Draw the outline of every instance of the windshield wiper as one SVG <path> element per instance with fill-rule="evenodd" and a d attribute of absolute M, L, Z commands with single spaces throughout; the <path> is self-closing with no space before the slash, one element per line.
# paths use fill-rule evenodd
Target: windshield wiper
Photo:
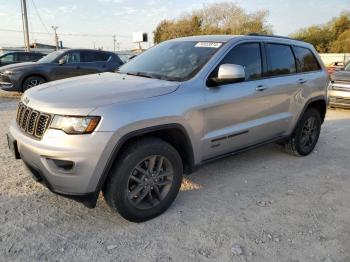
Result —
<path fill-rule="evenodd" d="M 143 77 L 150 78 L 156 78 L 151 74 L 150 74 L 142 72 L 128 72 L 125 74 L 130 75 Z"/>

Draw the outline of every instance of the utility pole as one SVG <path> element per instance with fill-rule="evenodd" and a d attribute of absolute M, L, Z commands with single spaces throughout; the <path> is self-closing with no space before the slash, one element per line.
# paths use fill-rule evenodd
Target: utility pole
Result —
<path fill-rule="evenodd" d="M 28 22 L 27 11 L 26 0 L 21 0 L 21 4 L 22 18 L 22 22 L 24 35 L 24 39 L 26 51 L 30 51 L 30 44 L 29 35 Z"/>
<path fill-rule="evenodd" d="M 60 49 L 59 48 L 58 43 L 58 38 L 57 31 L 58 27 L 56 26 L 52 26 L 52 28 L 54 31 L 55 38 L 55 42 L 56 50 Z"/>
<path fill-rule="evenodd" d="M 113 39 L 114 53 L 116 50 L 116 35 L 113 35 Z"/>

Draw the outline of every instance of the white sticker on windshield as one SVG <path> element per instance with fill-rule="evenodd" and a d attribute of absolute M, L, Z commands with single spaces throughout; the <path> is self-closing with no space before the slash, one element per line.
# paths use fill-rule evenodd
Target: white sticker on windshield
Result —
<path fill-rule="evenodd" d="M 199 47 L 214 48 L 218 48 L 223 44 L 219 42 L 198 42 L 195 46 L 195 47 Z"/>

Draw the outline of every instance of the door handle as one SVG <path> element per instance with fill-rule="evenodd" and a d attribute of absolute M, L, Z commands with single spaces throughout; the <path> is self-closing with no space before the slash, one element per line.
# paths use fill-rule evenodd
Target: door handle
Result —
<path fill-rule="evenodd" d="M 299 84 L 303 84 L 307 82 L 307 80 L 303 79 L 298 79 L 297 83 Z"/>
<path fill-rule="evenodd" d="M 265 90 L 268 88 L 262 85 L 258 85 L 255 89 L 256 91 L 260 91 L 260 92 Z"/>

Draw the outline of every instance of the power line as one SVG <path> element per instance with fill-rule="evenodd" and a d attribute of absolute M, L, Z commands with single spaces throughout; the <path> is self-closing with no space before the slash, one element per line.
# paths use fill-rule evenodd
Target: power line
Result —
<path fill-rule="evenodd" d="M 34 2 L 34 0 L 31 0 L 33 6 L 39 19 L 45 30 L 48 34 L 50 34 L 48 29 L 44 23 L 40 15 L 40 13 L 37 8 Z"/>
<path fill-rule="evenodd" d="M 104 34 L 86 34 L 68 33 L 60 33 L 61 36 L 66 36 L 83 37 L 107 37 L 109 38 L 114 35 L 110 34 L 112 35 Z M 8 32 L 12 32 L 23 33 L 22 31 L 18 30 L 10 29 L 6 29 L 0 28 L 0 31 Z M 46 35 L 52 35 L 52 33 L 41 32 L 37 32 L 31 31 L 31 33 Z M 116 35 L 116 37 L 121 38 L 131 38 L 131 36 L 121 35 Z"/>

